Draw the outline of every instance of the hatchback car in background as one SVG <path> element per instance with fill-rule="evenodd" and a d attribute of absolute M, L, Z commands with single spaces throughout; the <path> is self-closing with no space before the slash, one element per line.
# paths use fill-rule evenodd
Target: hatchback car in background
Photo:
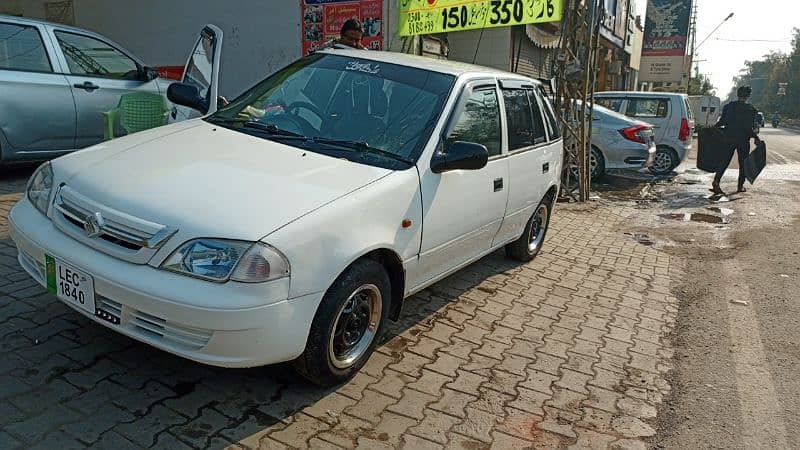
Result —
<path fill-rule="evenodd" d="M 168 87 L 175 81 L 159 78 L 158 73 L 121 46 L 101 35 L 82 29 L 42 21 L 0 15 L 0 164 L 31 161 L 42 161 L 99 143 L 105 139 L 106 122 L 103 113 L 116 109 L 123 95 L 138 92 L 164 96 L 165 110 L 170 114 L 166 121 L 183 120 L 200 115 L 189 108 L 173 107 L 166 99 Z M 218 94 L 209 90 L 213 60 L 220 56 L 208 50 L 222 48 L 211 40 L 222 40 L 222 31 L 212 25 L 206 25 L 188 58 L 183 81 L 197 86 L 206 98 Z M 125 130 L 117 123 L 114 135 L 125 135 Z"/>
<path fill-rule="evenodd" d="M 598 92 L 593 95 L 596 103 L 632 118 L 646 122 L 653 125 L 656 144 L 656 154 L 650 170 L 655 175 L 665 175 L 671 173 L 686 157 L 691 148 L 693 131 L 695 124 L 693 115 L 686 94 L 654 92 Z"/>
<path fill-rule="evenodd" d="M 214 114 L 123 137 L 45 163 L 33 174 L 25 196 L 9 214 L 11 234 L 18 247 L 20 264 L 34 279 L 75 310 L 113 330 L 185 358 L 216 366 L 249 367 L 291 360 L 301 374 L 321 385 L 337 384 L 353 375 L 368 360 L 388 319 L 397 319 L 404 299 L 499 248 L 518 261 L 531 261 L 542 248 L 560 185 L 563 145 L 554 111 L 535 80 L 497 70 L 395 53 L 327 49 L 299 60 L 265 79 Z M 214 108 L 192 84 L 172 84 L 169 94 L 173 102 L 201 109 Z"/>

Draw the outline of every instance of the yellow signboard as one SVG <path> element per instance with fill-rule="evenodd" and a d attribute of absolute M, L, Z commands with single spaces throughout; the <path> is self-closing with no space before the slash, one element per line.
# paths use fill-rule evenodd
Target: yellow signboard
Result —
<path fill-rule="evenodd" d="M 524 24 L 554 22 L 562 21 L 565 0 L 397 0 L 400 4 L 399 35 L 404 36 L 427 34 Z"/>

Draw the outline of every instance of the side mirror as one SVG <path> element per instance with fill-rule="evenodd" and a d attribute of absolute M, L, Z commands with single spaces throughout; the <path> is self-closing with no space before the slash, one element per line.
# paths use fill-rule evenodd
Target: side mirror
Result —
<path fill-rule="evenodd" d="M 145 82 L 149 82 L 154 80 L 159 77 L 158 72 L 154 69 L 150 67 L 144 66 L 138 66 L 137 70 L 138 72 L 137 77 L 139 81 Z"/>
<path fill-rule="evenodd" d="M 488 161 L 488 151 L 485 146 L 480 144 L 460 141 L 456 141 L 450 145 L 446 152 L 437 152 L 434 156 L 431 163 L 431 170 L 435 173 L 440 173 L 455 170 L 477 170 L 486 166 Z"/>
<path fill-rule="evenodd" d="M 169 86 L 167 92 L 167 98 L 173 103 L 194 109 L 204 114 L 208 112 L 208 106 L 205 100 L 201 97 L 198 89 L 194 86 L 184 83 L 175 82 Z"/>

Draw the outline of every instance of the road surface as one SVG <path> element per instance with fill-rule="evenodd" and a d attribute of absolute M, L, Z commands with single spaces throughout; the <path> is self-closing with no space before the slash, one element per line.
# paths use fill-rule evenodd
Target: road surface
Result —
<path fill-rule="evenodd" d="M 769 151 L 768 166 L 749 192 L 715 201 L 707 198 L 710 176 L 681 175 L 677 183 L 703 180 L 702 184 L 675 184 L 662 191 L 662 207 L 665 211 L 650 231 L 664 241 L 670 253 L 684 257 L 686 262 L 683 282 L 674 289 L 680 305 L 675 332 L 672 337 L 675 345 L 674 369 L 668 377 L 672 390 L 659 412 L 659 429 L 651 444 L 657 448 L 771 448 L 799 448 L 800 434 L 800 257 L 800 201 L 796 195 L 800 186 L 800 134 L 789 130 L 767 128 L 760 131 Z M 736 190 L 736 170 L 729 170 L 722 182 L 723 190 Z"/>

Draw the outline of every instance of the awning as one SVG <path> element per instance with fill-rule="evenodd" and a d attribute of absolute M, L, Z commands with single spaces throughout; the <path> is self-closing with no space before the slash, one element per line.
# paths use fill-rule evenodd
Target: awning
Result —
<path fill-rule="evenodd" d="M 561 35 L 560 28 L 555 27 L 550 24 L 549 23 L 546 30 L 543 25 L 536 24 L 528 24 L 526 27 L 526 34 L 536 46 L 546 49 L 553 49 L 559 47 Z"/>

